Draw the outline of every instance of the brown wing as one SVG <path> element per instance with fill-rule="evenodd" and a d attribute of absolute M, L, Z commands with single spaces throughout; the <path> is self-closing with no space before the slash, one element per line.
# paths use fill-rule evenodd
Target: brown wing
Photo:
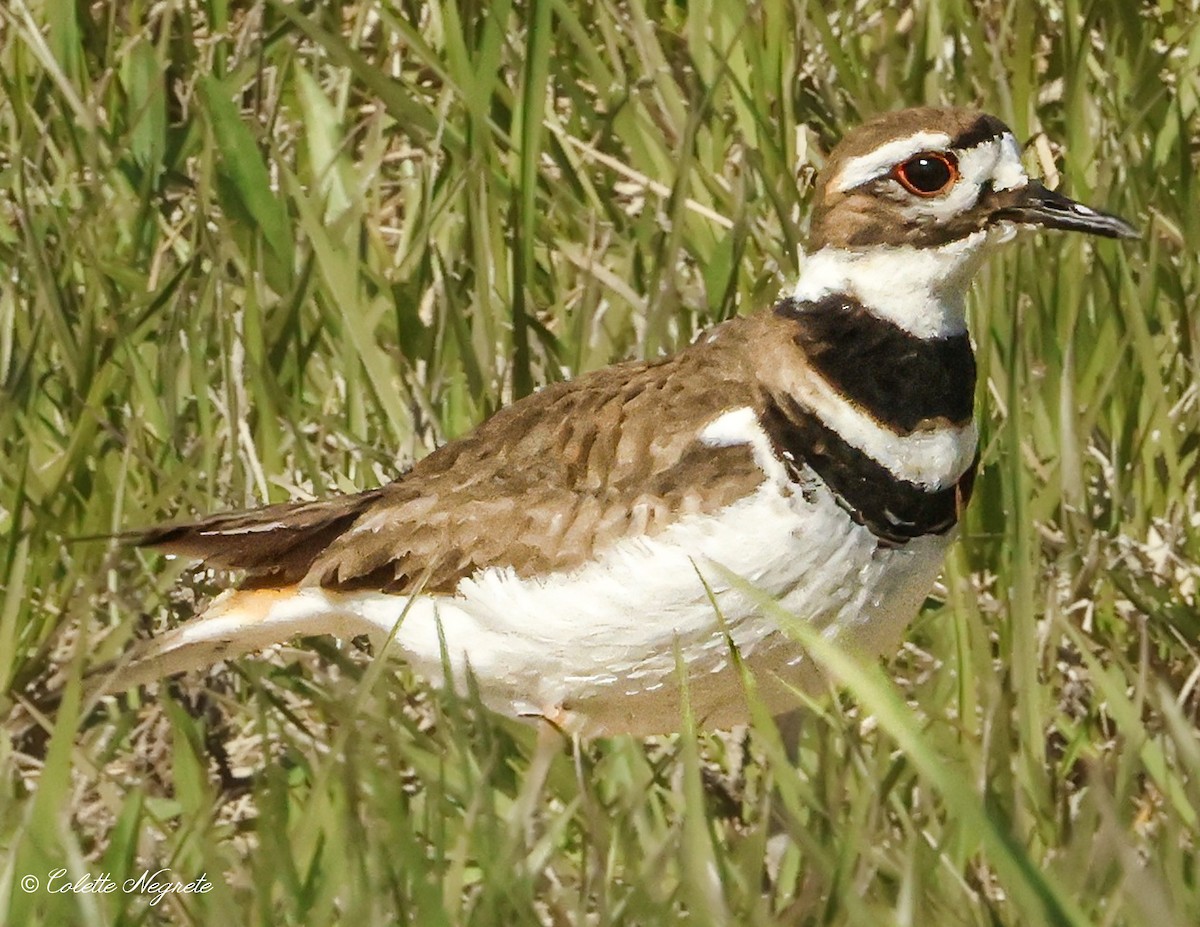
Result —
<path fill-rule="evenodd" d="M 522 575 L 575 568 L 618 539 L 639 533 L 655 534 L 685 514 L 717 510 L 752 490 L 764 477 L 747 446 L 713 447 L 698 441 L 699 431 L 723 411 L 760 402 L 745 360 L 747 320 L 736 320 L 716 330 L 721 333 L 660 362 L 620 364 L 548 387 L 500 411 L 470 434 L 435 450 L 394 483 L 370 492 L 319 502 L 288 504 L 148 532 L 140 542 L 247 572 L 247 587 L 304 581 L 342 589 L 369 588 L 401 593 L 418 588 L 449 593 L 461 579 L 489 566 L 509 566 Z"/>

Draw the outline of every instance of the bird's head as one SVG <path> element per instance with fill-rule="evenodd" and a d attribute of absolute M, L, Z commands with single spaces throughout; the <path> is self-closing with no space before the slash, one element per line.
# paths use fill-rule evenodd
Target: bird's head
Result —
<path fill-rule="evenodd" d="M 831 152 L 818 183 L 809 239 L 809 257 L 795 295 L 803 299 L 831 292 L 852 291 L 906 328 L 930 336 L 962 328 L 962 296 L 988 245 L 1011 239 L 1021 227 L 1070 230 L 1113 238 L 1137 237 L 1137 230 L 1117 216 L 1094 209 L 1051 190 L 1026 174 L 1013 133 L 998 118 L 969 109 L 921 107 L 882 114 L 851 131 Z"/>
<path fill-rule="evenodd" d="M 1020 158 L 1020 149 L 1009 127 L 995 117 L 969 109 L 920 107 L 887 113 L 874 118 L 849 133 L 831 153 L 817 189 L 811 236 L 814 249 L 828 246 L 853 249 L 884 245 L 934 247 L 992 230 L 1004 232 L 1006 224 L 1086 232 L 1112 238 L 1137 237 L 1137 231 L 1124 220 L 1074 201 L 1027 177 Z"/>

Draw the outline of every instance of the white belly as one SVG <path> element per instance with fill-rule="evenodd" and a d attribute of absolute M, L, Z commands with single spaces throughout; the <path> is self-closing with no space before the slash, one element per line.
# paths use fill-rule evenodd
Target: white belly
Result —
<path fill-rule="evenodd" d="M 408 606 L 394 641 L 421 674 L 442 682 L 443 653 L 461 686 L 469 667 L 489 708 L 511 715 L 568 713 L 583 730 L 595 734 L 618 729 L 645 733 L 679 729 L 677 656 L 688 671 L 693 712 L 699 722 L 722 727 L 746 717 L 742 682 L 730 665 L 730 640 L 758 678 L 759 690 L 774 711 L 791 705 L 787 685 L 811 684 L 816 674 L 786 630 L 760 615 L 746 596 L 727 581 L 728 571 L 779 600 L 788 612 L 857 648 L 879 654 L 891 648 L 915 614 L 939 573 L 949 537 L 918 538 L 901 549 L 880 548 L 868 530 L 854 523 L 823 487 L 802 492 L 767 481 L 750 497 L 713 515 L 689 517 L 653 538 L 623 541 L 586 568 L 541 579 L 519 579 L 511 569 L 491 569 L 461 583 L 456 596 L 408 599 L 368 593 L 339 596 L 341 606 L 384 626 Z"/>

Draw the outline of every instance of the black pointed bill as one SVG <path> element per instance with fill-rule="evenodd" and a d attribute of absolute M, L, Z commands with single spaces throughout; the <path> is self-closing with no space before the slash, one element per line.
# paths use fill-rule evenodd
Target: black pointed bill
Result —
<path fill-rule="evenodd" d="M 1141 234 L 1132 225 L 1117 216 L 1093 209 L 1048 188 L 1036 181 L 1029 181 L 1025 186 L 1010 191 L 1006 202 L 991 215 L 991 222 L 1008 221 L 1023 225 L 1082 232 L 1112 238 L 1138 238 Z"/>

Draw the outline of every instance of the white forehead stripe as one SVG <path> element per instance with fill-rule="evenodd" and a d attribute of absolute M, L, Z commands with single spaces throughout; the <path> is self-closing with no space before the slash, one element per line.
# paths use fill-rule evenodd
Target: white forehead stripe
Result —
<path fill-rule="evenodd" d="M 1020 159 L 1020 150 L 1011 134 L 1006 133 L 959 151 L 958 168 L 963 181 L 942 200 L 947 203 L 947 208 L 962 209 L 973 205 L 983 186 L 990 183 L 993 190 L 1002 191 L 1024 187 L 1029 182 Z"/>
<path fill-rule="evenodd" d="M 889 171 L 893 166 L 922 151 L 948 149 L 952 139 L 945 133 L 922 131 L 909 136 L 886 143 L 868 154 L 848 159 L 831 185 L 831 189 L 837 192 L 844 192 L 855 188 L 876 178 Z"/>
<path fill-rule="evenodd" d="M 1011 133 L 1005 132 L 1000 138 L 992 143 L 998 143 L 1000 150 L 996 166 L 993 172 L 993 190 L 1006 190 L 1024 187 L 1028 182 L 1028 178 L 1021 162 L 1021 153 L 1019 145 Z"/>

